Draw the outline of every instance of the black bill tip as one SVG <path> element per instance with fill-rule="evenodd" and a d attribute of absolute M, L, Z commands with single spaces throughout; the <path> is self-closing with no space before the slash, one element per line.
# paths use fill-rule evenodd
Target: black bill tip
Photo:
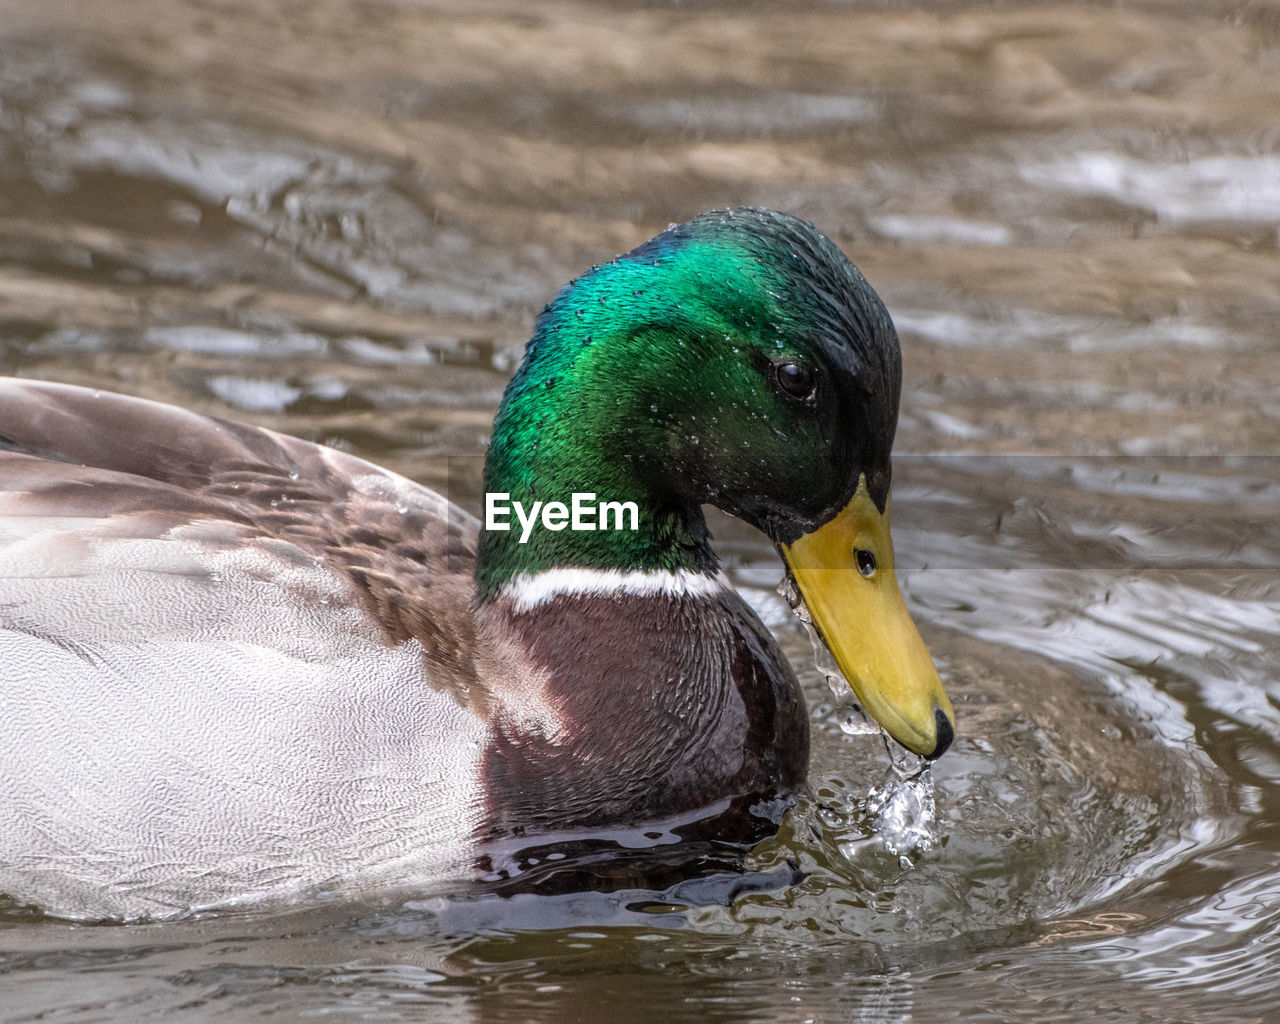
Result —
<path fill-rule="evenodd" d="M 943 755 L 953 742 L 955 734 L 953 725 L 942 709 L 935 709 L 935 718 L 937 742 L 934 750 L 924 756 L 929 760 L 935 760 Z"/>

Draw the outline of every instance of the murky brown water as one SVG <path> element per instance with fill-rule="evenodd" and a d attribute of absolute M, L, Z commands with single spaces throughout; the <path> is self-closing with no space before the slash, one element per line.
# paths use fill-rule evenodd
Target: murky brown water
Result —
<path fill-rule="evenodd" d="M 845 735 L 818 672 L 806 673 L 815 725 L 811 802 L 756 854 L 761 892 L 703 880 L 665 895 L 467 901 L 444 899 L 133 927 L 73 926 L 0 910 L 0 1020 L 190 1020 L 333 1014 L 340 1019 L 935 1021 L 1273 1021 L 1280 1018 L 1280 144 L 1280 8 L 1265 0 L 1097 3 L 582 3 L 181 0 L 0 0 L 0 371 L 97 385 L 247 420 L 346 447 L 475 504 L 489 420 L 536 312 L 565 279 L 699 210 L 735 204 L 771 205 L 807 216 L 840 242 L 886 298 L 902 332 L 907 370 L 894 506 L 910 601 L 957 700 L 961 738 L 933 774 L 934 826 L 916 846 L 878 795 L 889 765 L 877 738 Z M 714 523 L 733 577 L 803 666 L 808 642 L 773 591 L 781 569 L 765 542 L 730 521 Z"/>

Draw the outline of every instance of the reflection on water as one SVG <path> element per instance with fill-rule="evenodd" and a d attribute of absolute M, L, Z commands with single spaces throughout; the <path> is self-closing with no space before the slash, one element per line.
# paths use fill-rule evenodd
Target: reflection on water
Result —
<path fill-rule="evenodd" d="M 1107 196 L 1131 206 L 1152 211 L 1159 220 L 1172 223 L 1188 221 L 1234 221 L 1258 223 L 1280 220 L 1280 157 L 1270 155 L 1205 157 L 1171 165 L 1143 161 L 1109 152 L 1087 152 L 1058 163 L 1023 167 L 1022 172 L 1027 181 L 1083 194 Z"/>
<path fill-rule="evenodd" d="M 776 587 L 782 569 L 766 543 L 730 519 L 712 522 L 731 576 L 801 669 L 815 725 L 810 795 L 750 857 L 752 874 L 694 880 L 664 891 L 505 899 L 482 893 L 421 893 L 406 904 L 317 907 L 275 919 L 234 915 L 155 926 L 72 927 L 15 907 L 0 910 L 0 1020 L 136 1020 L 321 1013 L 366 1018 L 641 1019 L 674 1011 L 732 1020 L 1266 1021 L 1280 1006 L 1280 408 L 1275 325 L 1280 314 L 1280 165 L 1275 124 L 1280 25 L 1264 3 L 789 5 L 480 4 L 169 2 L 0 3 L 0 371 L 117 389 L 275 427 L 363 454 L 475 506 L 490 419 L 537 310 L 569 276 L 702 209 L 741 203 L 786 207 L 815 221 L 847 249 L 885 297 L 903 334 L 906 374 L 896 469 L 897 553 L 906 593 L 958 705 L 959 739 L 927 776 L 904 784 L 877 738 L 852 728 Z"/>

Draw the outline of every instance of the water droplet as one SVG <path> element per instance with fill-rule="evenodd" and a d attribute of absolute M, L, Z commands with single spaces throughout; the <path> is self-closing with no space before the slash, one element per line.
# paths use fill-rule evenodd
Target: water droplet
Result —
<path fill-rule="evenodd" d="M 868 720 L 853 694 L 850 687 L 826 645 L 818 634 L 802 595 L 791 574 L 787 573 L 776 589 L 805 630 L 813 650 L 815 667 L 822 673 L 836 702 L 835 713 L 840 728 L 848 735 L 873 734 L 880 731 L 878 726 Z"/>
<path fill-rule="evenodd" d="M 788 606 L 800 621 L 807 622 L 811 621 L 807 610 L 793 577 L 788 573 L 777 586 L 776 591 L 786 602 Z"/>
<path fill-rule="evenodd" d="M 879 726 L 870 720 L 849 689 L 842 676 L 826 675 L 828 685 L 834 690 L 838 687 L 842 687 L 844 692 L 836 694 L 837 704 L 834 712 L 838 726 L 846 736 L 875 735 L 880 732 Z"/>

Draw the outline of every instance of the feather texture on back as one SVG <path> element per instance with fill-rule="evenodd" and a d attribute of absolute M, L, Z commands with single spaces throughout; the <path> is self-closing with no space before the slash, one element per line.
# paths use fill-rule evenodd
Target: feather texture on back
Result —
<path fill-rule="evenodd" d="M 487 727 L 470 709 L 484 699 L 470 680 L 478 652 L 465 615 L 475 524 L 427 490 L 339 452 L 142 401 L 31 382 L 2 381 L 0 391 L 0 676 L 5 712 L 0 721 L 0 889 L 70 914 L 160 915 L 225 898 L 255 899 L 328 883 L 442 872 L 466 862 L 481 808 L 474 773 Z M 66 871 L 85 848 L 104 852 Z"/>

